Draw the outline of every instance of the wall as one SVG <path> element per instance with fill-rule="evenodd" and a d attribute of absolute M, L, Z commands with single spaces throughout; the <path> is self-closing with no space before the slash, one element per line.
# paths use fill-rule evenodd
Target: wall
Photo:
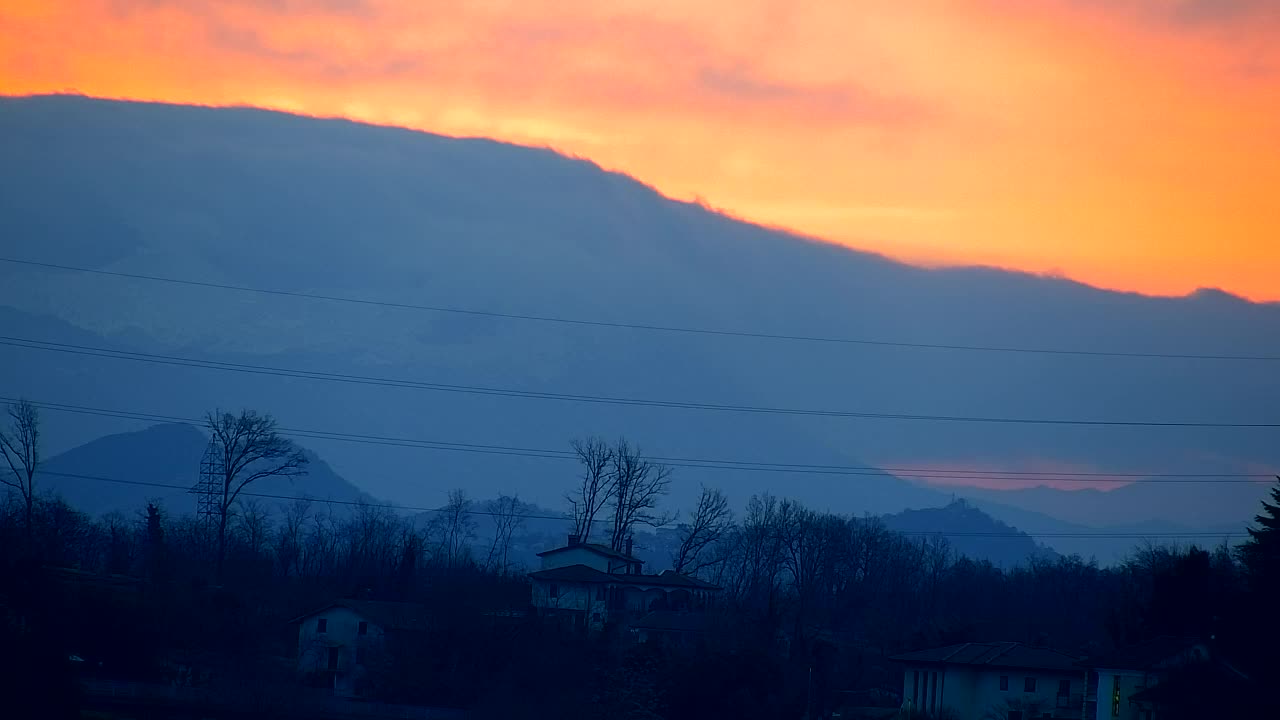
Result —
<path fill-rule="evenodd" d="M 535 580 L 532 585 L 532 603 L 535 607 L 545 611 L 568 611 L 581 613 L 584 619 L 593 629 L 600 629 L 608 618 L 606 599 L 597 599 L 597 590 L 603 586 L 596 584 L 554 583 L 539 580 Z M 554 584 L 558 592 L 558 597 L 553 597 L 550 592 Z"/>
<path fill-rule="evenodd" d="M 1095 720 L 1140 720 L 1138 709 L 1129 703 L 1130 697 L 1137 692 L 1155 684 L 1155 678 L 1141 671 L 1105 669 L 1098 669 L 1098 700 Z M 1117 713 L 1113 715 L 1113 690 L 1117 676 L 1119 680 L 1119 704 Z"/>
<path fill-rule="evenodd" d="M 978 673 L 971 699 L 971 706 L 976 712 L 975 719 L 993 710 L 1014 709 L 1024 711 L 1024 718 L 1038 718 L 1047 712 L 1056 717 L 1080 717 L 1083 710 L 1083 698 L 1086 682 L 1086 670 L 1058 671 L 990 668 Z M 1069 683 L 1067 698 L 1071 703 L 1069 708 L 1058 708 L 1059 682 L 1066 679 Z M 1025 693 L 1025 680 L 1028 676 L 1036 679 L 1036 691 Z M 999 684 L 1001 676 L 1008 676 L 1008 691 L 1000 691 Z"/>
<path fill-rule="evenodd" d="M 1075 701 L 1082 699 L 1086 680 L 1085 671 L 1071 672 L 1019 669 L 979 668 L 964 666 L 907 666 L 904 672 L 903 693 L 904 707 L 911 706 L 915 673 L 919 672 L 919 696 L 915 708 L 930 712 L 943 708 L 951 709 L 960 720 L 983 720 L 988 717 L 1005 717 L 1005 711 L 1011 709 L 1024 711 L 1026 720 L 1040 717 L 1045 711 L 1057 717 L 1080 717 L 1081 704 L 1073 704 L 1070 710 L 1057 708 L 1059 680 L 1068 680 L 1070 684 L 1068 697 Z M 1024 691 L 1026 677 L 1036 678 L 1036 691 L 1029 693 Z M 1001 676 L 1008 676 L 1008 691 L 1002 691 L 999 684 Z M 934 698 L 934 673 L 936 673 L 937 692 L 936 705 Z"/>
<path fill-rule="evenodd" d="M 348 608 L 333 607 L 307 617 L 299 623 L 298 658 L 298 671 L 302 673 L 328 672 L 328 650 L 333 647 L 338 648 L 338 670 L 334 677 L 334 694 L 349 695 L 355 693 L 355 682 L 363 669 L 356 665 L 356 648 L 360 646 L 373 647 L 379 644 L 384 636 L 383 629 Z M 360 621 L 369 622 L 367 636 L 359 636 L 358 627 Z M 327 621 L 326 633 L 318 633 L 318 621 L 321 617 Z"/>

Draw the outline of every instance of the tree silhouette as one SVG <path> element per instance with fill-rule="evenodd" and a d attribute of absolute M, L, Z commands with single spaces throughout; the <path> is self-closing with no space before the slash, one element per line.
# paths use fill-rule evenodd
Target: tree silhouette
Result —
<path fill-rule="evenodd" d="M 278 434 L 273 416 L 259 415 L 254 411 L 244 409 L 238 417 L 229 412 L 215 411 L 206 414 L 206 425 L 216 443 L 221 462 L 221 484 L 218 502 L 218 526 L 216 568 L 217 583 L 222 584 L 229 514 L 234 504 L 245 487 L 266 477 L 297 477 L 305 474 L 308 459 L 292 442 Z"/>
<path fill-rule="evenodd" d="M 1280 476 L 1277 485 L 1270 490 L 1271 502 L 1262 501 L 1263 511 L 1254 518 L 1259 528 L 1248 528 L 1250 538 L 1241 548 L 1241 558 L 1247 568 L 1252 583 L 1264 586 L 1274 586 L 1280 579 Z"/>
<path fill-rule="evenodd" d="M 10 425 L 9 429 L 0 429 L 0 448 L 10 472 L 6 474 L 0 474 L 0 483 L 17 490 L 24 504 L 25 531 L 29 542 L 32 538 L 34 530 L 34 507 L 35 501 L 34 478 L 40 462 L 39 443 L 39 417 L 35 406 L 25 399 L 9 406 Z"/>

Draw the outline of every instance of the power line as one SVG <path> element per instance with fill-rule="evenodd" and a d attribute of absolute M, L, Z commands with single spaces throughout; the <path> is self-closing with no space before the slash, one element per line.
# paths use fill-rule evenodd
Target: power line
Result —
<path fill-rule="evenodd" d="M 308 429 L 281 427 L 280 432 L 291 437 L 408 448 L 536 458 L 576 462 L 578 457 L 572 451 L 397 437 Z M 818 465 L 657 456 L 645 456 L 650 460 L 678 468 L 890 478 L 889 469 L 865 466 Z M 978 471 L 916 468 L 911 470 L 916 478 L 931 480 L 986 480 L 990 481 L 1103 483 L 1118 482 L 1108 474 L 1064 473 L 1061 477 L 1041 474 L 995 471 L 988 475 L 975 475 Z M 201 424 L 201 419 L 65 404 L 29 401 L 38 407 L 48 410 L 151 422 Z M 1266 474 L 1149 474 L 1137 476 L 1127 482 L 1146 483 L 1248 483 L 1273 476 Z M 0 402 L 18 402 L 15 398 L 0 397 Z"/>
<path fill-rule="evenodd" d="M 353 384 L 466 394 L 581 403 L 754 414 L 803 416 L 875 420 L 1104 427 L 1280 429 L 1280 423 L 1236 422 L 1101 420 L 934 415 L 814 409 L 727 404 L 536 391 L 469 385 L 425 382 L 412 380 L 205 360 L 177 356 L 114 350 L 106 348 L 66 343 L 57 343 L 10 336 L 0 336 L 0 345 L 78 355 L 166 365 Z"/>
<path fill-rule="evenodd" d="M 104 276 L 257 294 L 346 303 L 369 306 L 547 323 L 669 333 L 817 343 L 937 350 L 1127 358 L 1271 362 L 1280 361 L 1280 356 L 1219 354 L 1081 350 L 1008 346 L 905 342 L 858 338 L 785 334 L 638 323 L 612 322 L 557 316 L 499 312 L 455 307 L 405 303 L 247 286 L 106 270 L 4 257 L 0 257 L 0 262 Z"/>
<path fill-rule="evenodd" d="M 931 537 L 1038 538 L 1152 539 L 1217 538 L 1243 537 L 1244 533 L 1195 531 L 1178 533 L 1090 532 L 1053 532 L 1037 533 L 1015 532 L 915 531 L 889 530 L 902 535 Z M 447 512 L 448 509 L 369 502 L 362 500 L 339 500 L 244 491 L 241 496 L 283 500 L 306 501 L 333 505 L 356 506 L 407 511 L 434 512 Z M 114 478 L 92 475 L 41 470 L 40 475 L 176 490 L 191 491 L 189 486 Z M 562 515 L 551 515 L 518 513 L 519 517 L 527 519 L 542 519 L 572 522 L 572 518 Z M 497 516 L 506 514 L 479 510 L 467 510 L 468 515 Z M 659 527 L 666 528 L 674 526 L 665 525 Z"/>

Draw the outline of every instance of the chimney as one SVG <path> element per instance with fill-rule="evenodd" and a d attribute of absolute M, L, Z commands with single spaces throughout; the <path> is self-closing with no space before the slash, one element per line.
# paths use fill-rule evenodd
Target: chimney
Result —
<path fill-rule="evenodd" d="M 568 534 L 568 546 L 575 546 L 580 544 L 580 535 L 576 534 Z"/>
<path fill-rule="evenodd" d="M 625 553 L 628 557 L 632 557 L 633 547 L 633 536 L 627 536 L 625 544 Z"/>

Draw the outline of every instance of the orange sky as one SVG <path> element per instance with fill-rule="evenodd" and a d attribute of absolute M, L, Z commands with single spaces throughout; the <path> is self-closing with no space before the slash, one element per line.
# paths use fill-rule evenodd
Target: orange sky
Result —
<path fill-rule="evenodd" d="M 738 216 L 923 263 L 980 263 L 1062 274 L 1107 287 L 1170 295 L 1212 285 L 1255 299 L 1280 300 L 1280 6 L 1272 0 L 962 0 L 804 3 L 775 0 L 471 0 L 8 0 L 0 6 L 0 94 L 76 91 L 99 96 L 213 104 L 246 104 L 551 146 L 636 176 L 674 197 L 703 200 Z"/>

